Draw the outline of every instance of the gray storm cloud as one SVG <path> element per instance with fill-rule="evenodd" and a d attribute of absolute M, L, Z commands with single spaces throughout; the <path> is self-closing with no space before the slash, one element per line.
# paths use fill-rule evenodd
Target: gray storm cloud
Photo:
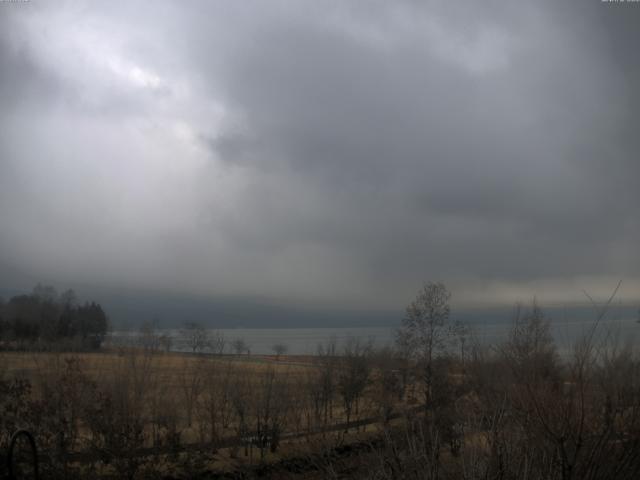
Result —
<path fill-rule="evenodd" d="M 424 279 L 450 283 L 459 301 L 507 302 L 537 294 L 550 299 L 569 298 L 586 288 L 605 293 L 622 277 L 624 299 L 637 299 L 640 275 L 638 106 L 640 5 L 593 2 L 396 2 L 194 2 L 186 5 L 169 2 L 89 4 L 0 3 L 0 281 L 10 288 L 35 279 L 73 285 L 143 288 L 202 295 L 245 296 L 340 305 L 402 306 Z"/>

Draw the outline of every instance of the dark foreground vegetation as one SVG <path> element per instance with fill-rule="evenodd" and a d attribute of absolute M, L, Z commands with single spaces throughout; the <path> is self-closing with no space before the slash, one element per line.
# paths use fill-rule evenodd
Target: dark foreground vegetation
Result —
<path fill-rule="evenodd" d="M 41 478 L 255 478 L 492 479 L 640 479 L 640 359 L 632 346 L 623 346 L 598 332 L 606 328 L 606 306 L 598 310 L 592 323 L 568 355 L 560 357 L 550 333 L 549 321 L 536 305 L 517 311 L 508 340 L 495 346 L 481 346 L 467 328 L 449 322 L 449 294 L 442 284 L 426 284 L 408 309 L 394 348 L 377 350 L 355 339 L 339 347 L 333 342 L 320 346 L 314 358 L 283 357 L 280 351 L 272 358 L 244 355 L 167 353 L 152 340 L 154 333 L 147 330 L 145 343 L 138 348 L 76 354 L 5 352 L 0 359 L 0 453 L 5 454 L 11 432 L 23 427 L 33 432 L 39 447 Z"/>

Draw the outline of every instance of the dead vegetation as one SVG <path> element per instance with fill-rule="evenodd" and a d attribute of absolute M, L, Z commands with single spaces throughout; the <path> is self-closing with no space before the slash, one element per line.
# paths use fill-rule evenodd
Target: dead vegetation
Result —
<path fill-rule="evenodd" d="M 410 307 L 396 349 L 374 350 L 370 344 L 353 339 L 340 347 L 333 341 L 319 347 L 316 356 L 297 362 L 245 355 L 174 354 L 155 347 L 78 354 L 13 352 L 0 353 L 0 449 L 6 451 L 11 433 L 22 427 L 34 433 L 39 450 L 42 478 L 203 478 L 214 473 L 234 478 L 265 476 L 280 478 L 560 479 L 632 479 L 640 475 L 640 359 L 631 347 L 622 348 L 609 337 L 602 341 L 593 333 L 605 320 L 602 312 L 568 358 L 560 358 L 549 330 L 549 321 L 535 302 L 530 308 L 517 310 L 509 338 L 500 345 L 481 346 L 466 329 L 451 328 L 448 316 L 448 295 L 443 286 L 429 284 Z"/>

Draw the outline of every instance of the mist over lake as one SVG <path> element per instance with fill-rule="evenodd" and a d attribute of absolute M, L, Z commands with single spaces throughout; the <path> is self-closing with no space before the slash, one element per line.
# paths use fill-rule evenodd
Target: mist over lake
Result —
<path fill-rule="evenodd" d="M 370 326 L 362 327 L 347 327 L 271 328 L 232 328 L 210 329 L 223 335 L 227 343 L 227 354 L 232 352 L 230 344 L 233 340 L 240 339 L 245 341 L 252 354 L 265 355 L 273 354 L 273 346 L 277 344 L 287 345 L 287 354 L 298 355 L 312 355 L 317 353 L 318 345 L 335 341 L 339 351 L 351 338 L 370 343 L 376 347 L 393 347 L 396 339 L 397 326 Z M 565 356 L 569 354 L 575 342 L 592 332 L 596 317 L 592 307 L 551 307 L 547 309 L 552 333 L 561 354 Z M 513 325 L 513 308 L 509 309 L 492 309 L 490 313 L 484 312 L 468 312 L 458 315 L 457 319 L 466 323 L 470 328 L 470 339 L 486 346 L 498 344 L 506 340 Z M 633 307 L 612 306 L 596 328 L 595 339 L 599 341 L 606 341 L 621 347 L 635 344 L 640 335 L 640 323 Z M 132 330 L 128 331 L 116 330 L 109 336 L 114 345 L 135 345 L 139 337 L 139 332 Z M 157 335 L 169 335 L 173 339 L 172 350 L 188 352 L 189 348 L 181 342 L 182 330 L 173 328 L 158 328 Z"/>

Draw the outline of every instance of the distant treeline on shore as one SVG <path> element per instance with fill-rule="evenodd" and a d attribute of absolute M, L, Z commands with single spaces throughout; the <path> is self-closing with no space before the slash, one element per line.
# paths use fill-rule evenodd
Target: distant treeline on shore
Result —
<path fill-rule="evenodd" d="M 38 284 L 31 293 L 13 296 L 6 303 L 0 298 L 0 348 L 17 349 L 30 348 L 36 344 L 64 344 L 83 349 L 94 349 L 99 348 L 107 332 L 108 326 L 108 318 L 100 304 L 91 301 L 79 304 L 75 292 L 69 289 L 60 294 L 52 287 Z"/>

